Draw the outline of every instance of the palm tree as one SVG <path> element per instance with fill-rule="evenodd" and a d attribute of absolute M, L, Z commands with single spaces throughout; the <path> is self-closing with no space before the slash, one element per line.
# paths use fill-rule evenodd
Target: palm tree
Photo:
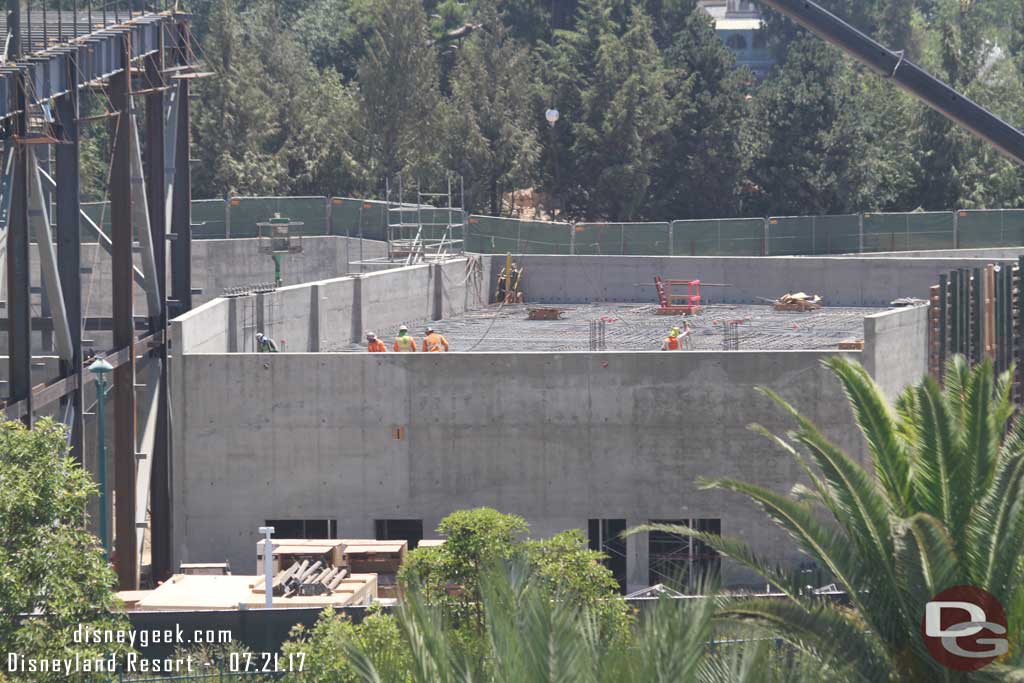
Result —
<path fill-rule="evenodd" d="M 1014 414 L 1011 371 L 995 377 L 989 361 L 970 369 L 962 357 L 949 361 L 945 391 L 931 377 L 905 390 L 891 407 L 862 366 L 838 355 L 825 362 L 842 384 L 864 438 L 873 472 L 829 441 L 807 418 L 769 389 L 760 389 L 791 415 L 797 425 L 787 440 L 753 425 L 791 455 L 803 469 L 808 483 L 796 485 L 789 496 L 728 478 L 702 483 L 705 487 L 735 491 L 753 500 L 796 541 L 801 551 L 827 569 L 849 593 L 849 608 L 822 603 L 800 594 L 795 574 L 771 565 L 741 542 L 680 527 L 651 527 L 697 538 L 765 577 L 788 595 L 788 601 L 738 600 L 723 606 L 721 616 L 770 627 L 799 649 L 836 666 L 854 680 L 947 681 L 962 675 L 938 664 L 929 654 L 919 631 L 926 603 L 942 590 L 962 584 L 982 588 L 994 595 L 1011 613 L 1011 630 L 1024 605 L 1024 495 L 1024 420 Z M 1020 651 L 1010 654 L 1019 665 Z"/>
<path fill-rule="evenodd" d="M 455 642 L 460 632 L 444 622 L 442 612 L 428 604 L 420 590 L 410 585 L 396 614 L 410 655 L 408 683 L 468 683 L 475 681 L 506 683 L 557 681 L 567 683 L 676 683 L 683 680 L 707 683 L 765 683 L 828 679 L 821 667 L 805 658 L 784 656 L 769 639 L 751 640 L 729 648 L 712 648 L 715 600 L 659 600 L 640 615 L 628 642 L 610 643 L 600 635 L 599 616 L 593 609 L 567 599 L 552 599 L 524 563 L 511 562 L 484 574 L 480 587 L 485 626 L 483 648 L 466 649 Z M 389 681 L 373 664 L 374 643 L 349 637 L 341 646 L 363 682 L 378 683 Z M 469 653 L 483 650 L 485 661 L 475 661 Z"/>

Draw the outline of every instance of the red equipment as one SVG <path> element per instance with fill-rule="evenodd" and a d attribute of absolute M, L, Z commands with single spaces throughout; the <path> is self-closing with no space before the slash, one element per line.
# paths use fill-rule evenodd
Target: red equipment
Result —
<path fill-rule="evenodd" d="M 659 309 L 655 312 L 660 315 L 693 315 L 698 314 L 702 311 L 700 289 L 700 280 L 664 280 L 659 276 L 655 276 L 655 285 L 659 301 Z M 673 293 L 673 287 L 687 287 L 687 294 Z M 676 303 L 681 301 L 685 303 Z"/>

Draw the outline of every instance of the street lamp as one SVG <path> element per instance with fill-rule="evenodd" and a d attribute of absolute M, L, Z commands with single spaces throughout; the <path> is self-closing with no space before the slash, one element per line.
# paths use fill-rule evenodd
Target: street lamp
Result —
<path fill-rule="evenodd" d="M 264 535 L 263 559 L 265 580 L 265 607 L 269 609 L 272 608 L 273 589 L 273 576 L 272 555 L 273 547 L 271 537 L 275 530 L 274 526 L 261 526 L 258 530 L 260 534 Z"/>
<path fill-rule="evenodd" d="M 557 204 L 559 209 L 561 209 L 561 202 L 559 196 L 560 183 L 559 162 L 559 151 L 557 148 L 557 139 L 554 128 L 560 117 L 559 111 L 553 107 L 545 111 L 545 118 L 551 130 L 551 151 L 553 156 L 554 168 L 555 202 L 552 204 Z M 555 216 L 554 212 L 555 206 L 552 206 L 551 215 L 552 221 Z"/>
<path fill-rule="evenodd" d="M 109 557 L 109 536 L 107 514 L 107 476 L 106 469 L 107 461 L 105 443 L 105 395 L 110 384 L 108 377 L 115 368 L 101 356 L 89 366 L 89 372 L 94 375 L 96 383 L 97 405 L 98 453 L 99 503 L 99 534 L 105 556 Z"/>

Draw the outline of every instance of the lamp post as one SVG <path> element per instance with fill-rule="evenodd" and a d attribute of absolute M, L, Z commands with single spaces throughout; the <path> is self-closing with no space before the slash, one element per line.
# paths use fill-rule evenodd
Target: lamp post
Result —
<path fill-rule="evenodd" d="M 559 151 L 557 147 L 557 138 L 555 132 L 555 125 L 558 121 L 560 117 L 559 111 L 552 107 L 545 112 L 545 118 L 551 130 L 551 147 L 554 165 L 555 199 L 554 204 L 558 205 L 557 208 L 561 209 L 559 178 Z M 555 206 L 553 206 L 551 213 L 552 221 L 554 218 L 554 212 Z"/>
<path fill-rule="evenodd" d="M 272 557 L 273 547 L 271 537 L 275 530 L 273 526 L 261 526 L 258 530 L 264 537 L 263 559 L 265 580 L 265 607 L 269 609 L 272 608 L 273 569 L 272 562 Z"/>
<path fill-rule="evenodd" d="M 97 405 L 98 453 L 99 505 L 99 534 L 105 556 L 109 558 L 109 536 L 107 514 L 107 475 L 106 468 L 107 462 L 105 442 L 105 395 L 110 383 L 108 378 L 114 367 L 101 356 L 89 366 L 89 371 L 94 375 L 96 383 Z"/>

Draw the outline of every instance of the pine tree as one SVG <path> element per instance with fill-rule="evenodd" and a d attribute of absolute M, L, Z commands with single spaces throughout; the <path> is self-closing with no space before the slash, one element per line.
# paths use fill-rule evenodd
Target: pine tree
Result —
<path fill-rule="evenodd" d="M 274 93 L 264 88 L 273 87 L 259 59 L 258 51 L 240 19 L 238 0 L 217 0 L 210 14 L 210 30 L 205 48 L 209 65 L 218 75 L 200 85 L 200 97 L 196 98 L 194 140 L 200 163 L 196 165 L 194 187 L 198 196 L 222 196 L 229 193 L 272 194 L 284 187 L 286 170 L 271 148 L 278 131 Z"/>
<path fill-rule="evenodd" d="M 484 207 L 493 215 L 501 214 L 501 198 L 505 192 L 529 186 L 534 178 L 539 156 L 539 147 L 535 125 L 537 116 L 533 106 L 535 65 L 528 52 L 513 39 L 498 12 L 496 0 L 481 0 L 474 21 L 482 24 L 482 29 L 475 31 L 462 47 L 453 76 L 453 108 L 466 119 L 458 125 L 455 145 L 465 145 L 469 163 L 456 168 L 467 180 L 467 204 L 471 207 Z"/>
<path fill-rule="evenodd" d="M 739 211 L 738 191 L 748 163 L 741 136 L 744 123 L 749 114 L 744 96 L 753 89 L 753 75 L 745 69 L 737 69 L 734 58 L 717 36 L 710 18 L 690 0 L 687 15 L 676 2 L 674 16 L 663 14 L 662 31 L 673 38 L 664 55 L 670 76 L 668 81 L 670 125 L 652 185 L 650 215 L 661 220 L 728 216 Z"/>
<path fill-rule="evenodd" d="M 373 27 L 365 55 L 358 64 L 357 75 L 359 85 L 356 139 L 360 146 L 359 159 L 370 182 L 370 189 L 380 189 L 386 179 L 393 179 L 401 175 L 415 179 L 437 171 L 437 141 L 440 101 L 436 53 L 431 41 L 425 13 L 419 0 L 385 0 L 374 5 L 369 23 Z"/>
<path fill-rule="evenodd" d="M 640 217 L 648 202 L 652 176 L 669 119 L 668 104 L 665 92 L 667 76 L 651 34 L 651 21 L 641 8 L 633 7 L 626 32 L 620 37 L 610 31 L 600 36 L 592 82 L 581 94 L 580 121 L 573 121 L 575 140 L 572 151 L 577 160 L 576 194 L 571 204 L 583 208 L 593 216 L 615 221 L 633 220 Z"/>

